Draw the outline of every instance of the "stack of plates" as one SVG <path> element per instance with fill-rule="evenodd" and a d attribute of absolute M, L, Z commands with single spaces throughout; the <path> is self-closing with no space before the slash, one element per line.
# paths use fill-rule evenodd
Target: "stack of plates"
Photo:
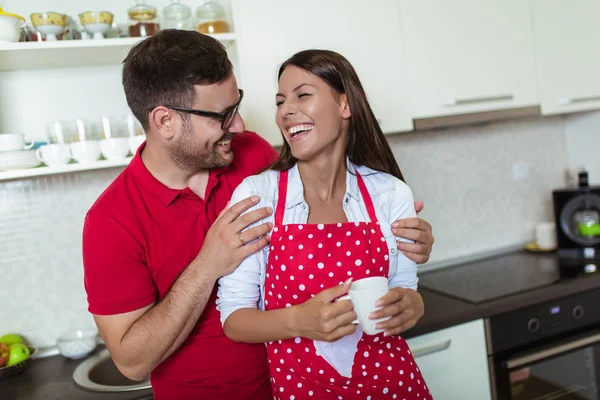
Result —
<path fill-rule="evenodd" d="M 41 165 L 41 161 L 38 160 L 35 154 L 35 150 L 23 150 L 21 151 L 0 152 L 0 171 L 33 168 Z"/>

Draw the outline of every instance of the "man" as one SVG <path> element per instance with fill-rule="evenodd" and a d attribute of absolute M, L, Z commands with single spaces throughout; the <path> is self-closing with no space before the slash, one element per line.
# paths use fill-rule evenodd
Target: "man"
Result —
<path fill-rule="evenodd" d="M 101 195 L 86 216 L 83 237 L 85 281 L 90 311 L 117 367 L 129 378 L 140 380 L 151 374 L 155 399 L 271 399 L 265 349 L 263 345 L 234 343 L 224 335 L 215 305 L 217 279 L 233 271 L 243 259 L 267 244 L 270 226 L 263 224 L 240 233 L 249 225 L 267 216 L 273 210 L 259 209 L 240 216 L 256 203 L 257 199 L 248 198 L 224 210 L 233 191 L 244 178 L 268 167 L 278 157 L 273 148 L 256 134 L 247 132 L 237 110 L 244 94 L 239 89 L 225 50 L 216 40 L 192 31 L 164 30 L 132 48 L 124 63 L 123 84 L 129 106 L 146 131 L 147 139 L 130 164 Z M 426 261 L 433 242 L 430 225 L 419 219 L 398 222 L 397 235 L 416 240 L 415 244 L 401 243 L 400 248 L 417 261 Z M 417 297 L 405 296 L 393 300 L 404 330 L 412 327 L 423 313 L 422 300 L 415 291 Z"/>

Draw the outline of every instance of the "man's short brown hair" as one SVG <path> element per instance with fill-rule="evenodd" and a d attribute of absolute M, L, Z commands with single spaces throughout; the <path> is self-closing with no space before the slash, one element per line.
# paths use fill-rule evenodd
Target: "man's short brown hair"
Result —
<path fill-rule="evenodd" d="M 134 46 L 130 51 L 123 63 L 122 81 L 128 105 L 146 131 L 149 126 L 148 113 L 157 106 L 166 104 L 183 107 L 192 107 L 195 101 L 194 85 L 203 84 L 207 85 L 222 82 L 232 74 L 232 65 L 222 44 L 212 37 L 192 31 L 168 29 L 159 32 Z"/>

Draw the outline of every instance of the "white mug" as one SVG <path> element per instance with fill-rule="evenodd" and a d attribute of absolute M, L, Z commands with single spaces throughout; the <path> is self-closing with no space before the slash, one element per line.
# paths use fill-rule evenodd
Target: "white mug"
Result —
<path fill-rule="evenodd" d="M 99 140 L 89 140 L 81 142 L 75 142 L 70 144 L 70 151 L 73 158 L 79 163 L 91 163 L 95 162 L 100 158 L 101 154 L 101 148 Z"/>
<path fill-rule="evenodd" d="M 31 149 L 34 145 L 34 141 L 27 139 L 25 135 L 16 133 L 7 133 L 5 134 L 0 134 L 0 152 L 16 151 L 25 150 Z"/>
<path fill-rule="evenodd" d="M 36 157 L 45 164 L 49 166 L 54 166 L 63 165 L 69 163 L 71 156 L 69 146 L 65 144 L 48 144 L 50 145 L 45 145 L 36 150 Z"/>
<path fill-rule="evenodd" d="M 354 310 L 357 315 L 357 320 L 353 321 L 354 324 L 358 324 L 361 328 L 363 332 L 369 335 L 374 335 L 385 331 L 383 329 L 375 329 L 377 323 L 388 320 L 390 317 L 374 320 L 369 319 L 369 314 L 381 308 L 375 306 L 375 303 L 389 291 L 389 286 L 388 279 L 384 277 L 368 277 L 353 282 L 347 295 L 340 297 L 335 301 L 345 300 L 349 300 L 353 303 Z"/>
<path fill-rule="evenodd" d="M 104 157 L 109 160 L 113 159 L 121 159 L 126 157 L 129 153 L 129 145 L 128 138 L 124 137 L 120 137 L 116 138 L 112 138 L 106 139 L 100 141 L 101 152 Z"/>
<path fill-rule="evenodd" d="M 557 246 L 556 227 L 554 222 L 543 222 L 536 225 L 535 230 L 535 240 L 539 248 L 543 250 L 554 250 Z"/>

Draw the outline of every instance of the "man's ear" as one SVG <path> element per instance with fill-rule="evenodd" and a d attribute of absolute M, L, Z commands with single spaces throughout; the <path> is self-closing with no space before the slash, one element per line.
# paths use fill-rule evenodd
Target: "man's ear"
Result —
<path fill-rule="evenodd" d="M 151 111 L 149 117 L 149 123 L 154 126 L 154 130 L 156 130 L 162 138 L 168 140 L 172 139 L 175 134 L 174 125 L 175 124 L 174 111 L 171 110 L 163 106 L 158 106 Z"/>

